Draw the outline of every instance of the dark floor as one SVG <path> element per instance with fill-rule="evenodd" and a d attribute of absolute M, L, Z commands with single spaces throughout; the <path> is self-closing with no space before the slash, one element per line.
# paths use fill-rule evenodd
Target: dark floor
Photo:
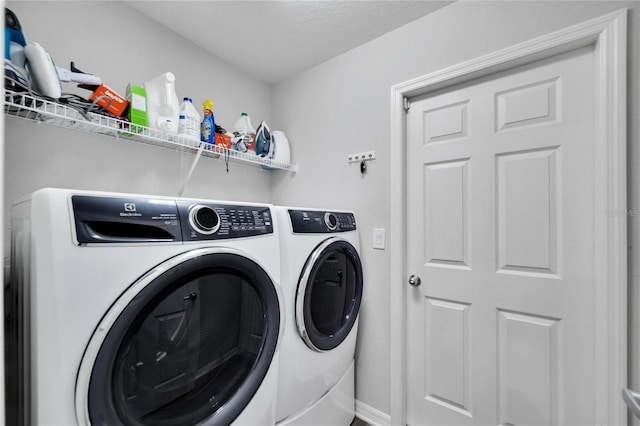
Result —
<path fill-rule="evenodd" d="M 368 423 L 356 417 L 352 422 L 350 426 L 368 426 Z"/>

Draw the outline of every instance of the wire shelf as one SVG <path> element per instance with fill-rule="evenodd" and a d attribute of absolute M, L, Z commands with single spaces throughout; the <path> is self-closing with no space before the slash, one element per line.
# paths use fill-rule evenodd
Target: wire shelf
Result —
<path fill-rule="evenodd" d="M 202 155 L 207 157 L 216 158 L 221 160 L 258 166 L 268 170 L 275 169 L 297 172 L 297 165 L 279 162 L 266 158 L 248 154 L 201 142 L 184 136 L 133 124 L 126 121 L 95 113 L 81 111 L 70 106 L 34 96 L 24 92 L 16 92 L 5 89 L 4 110 L 6 114 L 59 127 L 138 142 L 145 143 L 167 148 L 180 149 L 196 153 L 202 147 Z"/>

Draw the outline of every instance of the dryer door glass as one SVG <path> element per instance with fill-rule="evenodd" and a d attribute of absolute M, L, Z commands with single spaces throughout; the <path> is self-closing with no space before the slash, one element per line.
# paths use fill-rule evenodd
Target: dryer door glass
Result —
<path fill-rule="evenodd" d="M 324 351 L 330 350 L 338 346 L 348 335 L 356 321 L 361 301 L 363 288 L 362 268 L 359 256 L 355 248 L 347 241 L 335 239 L 329 239 L 319 246 L 310 257 L 305 266 L 298 288 L 297 319 L 299 329 L 303 338 L 309 347 L 315 350 Z"/>
<path fill-rule="evenodd" d="M 277 292 L 267 273 L 251 260 L 234 254 L 216 253 L 187 259 L 158 276 L 141 290 L 122 311 L 108 333 L 96 358 L 89 387 L 89 414 L 92 424 L 125 425 L 193 425 L 208 420 L 216 424 L 229 424 L 242 412 L 262 382 L 273 359 L 278 338 L 280 313 Z"/>

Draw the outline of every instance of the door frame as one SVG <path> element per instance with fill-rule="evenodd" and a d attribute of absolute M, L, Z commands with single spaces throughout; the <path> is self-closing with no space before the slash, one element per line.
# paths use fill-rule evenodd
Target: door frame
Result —
<path fill-rule="evenodd" d="M 392 86 L 391 91 L 390 184 L 390 349 L 390 394 L 391 424 L 406 425 L 406 380 L 407 376 L 406 355 L 406 318 L 407 272 L 405 263 L 407 247 L 406 186 L 405 168 L 407 142 L 405 100 L 437 90 L 590 45 L 595 46 L 596 75 L 595 116 L 595 156 L 596 190 L 594 211 L 596 244 L 594 248 L 596 288 L 595 300 L 604 301 L 595 307 L 597 329 L 596 334 L 596 424 L 627 424 L 627 411 L 620 393 L 627 385 L 627 269 L 626 150 L 626 67 L 627 9 L 622 9 L 576 25 Z"/>

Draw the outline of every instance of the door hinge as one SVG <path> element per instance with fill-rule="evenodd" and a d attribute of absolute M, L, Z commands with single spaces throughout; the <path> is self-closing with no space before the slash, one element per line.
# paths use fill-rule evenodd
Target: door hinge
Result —
<path fill-rule="evenodd" d="M 403 107 L 406 113 L 407 112 L 408 112 L 411 106 L 410 100 L 408 98 L 404 98 L 403 101 Z"/>

